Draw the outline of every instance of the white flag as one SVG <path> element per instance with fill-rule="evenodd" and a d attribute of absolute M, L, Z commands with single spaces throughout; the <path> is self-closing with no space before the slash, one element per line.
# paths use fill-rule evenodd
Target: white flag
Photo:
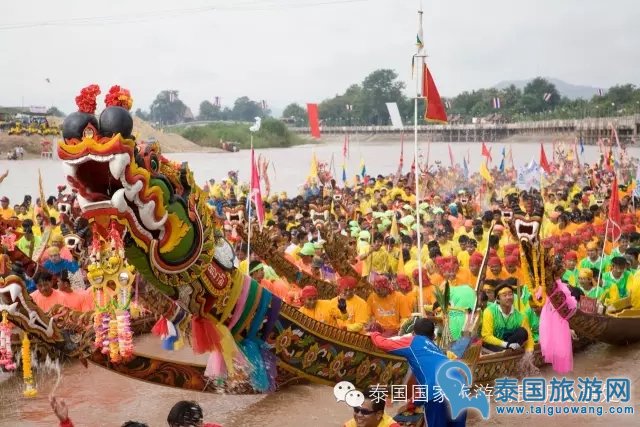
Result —
<path fill-rule="evenodd" d="M 392 123 L 392 127 L 396 129 L 403 129 L 403 125 L 402 121 L 397 104 L 398 103 L 392 102 L 388 103 L 386 103 L 390 116 L 391 121 Z"/>

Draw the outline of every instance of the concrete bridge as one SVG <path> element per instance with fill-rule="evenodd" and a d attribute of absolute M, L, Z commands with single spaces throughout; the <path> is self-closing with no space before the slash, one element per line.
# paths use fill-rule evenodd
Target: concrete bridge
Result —
<path fill-rule="evenodd" d="M 509 123 L 448 124 L 444 125 L 423 125 L 418 127 L 419 133 L 434 141 L 451 142 L 495 142 L 516 136 L 538 136 L 546 135 L 558 138 L 569 138 L 582 137 L 586 144 L 595 144 L 599 139 L 610 138 L 614 127 L 621 143 L 633 143 L 638 140 L 640 132 L 640 114 L 630 116 L 603 118 L 592 118 L 565 120 L 556 120 Z M 400 134 L 401 131 L 390 126 L 356 126 L 346 127 L 342 126 L 330 127 L 321 127 L 321 134 L 342 134 L 346 133 L 375 134 Z M 301 134 L 310 134 L 309 127 L 289 127 L 291 131 Z M 408 134 L 413 133 L 413 126 L 406 126 L 404 131 Z"/>

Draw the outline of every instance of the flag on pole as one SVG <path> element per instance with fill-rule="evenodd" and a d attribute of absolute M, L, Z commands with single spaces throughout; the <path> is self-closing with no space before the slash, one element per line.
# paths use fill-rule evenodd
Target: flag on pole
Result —
<path fill-rule="evenodd" d="M 494 180 L 487 166 L 487 162 L 486 160 L 481 163 L 481 164 L 479 172 L 482 178 L 486 181 L 492 184 Z"/>
<path fill-rule="evenodd" d="M 342 165 L 342 179 L 343 183 L 346 183 L 347 180 L 346 167 L 344 163 Z"/>
<path fill-rule="evenodd" d="M 453 169 L 455 165 L 454 158 L 450 144 L 448 146 L 448 150 L 451 166 L 452 170 Z"/>
<path fill-rule="evenodd" d="M 418 30 L 416 39 L 416 43 L 417 53 L 419 54 L 422 50 L 424 47 L 424 39 L 422 21 L 422 16 L 423 12 L 422 11 L 418 11 Z"/>
<path fill-rule="evenodd" d="M 500 109 L 501 107 L 501 102 L 499 97 L 494 97 L 493 100 L 493 108 L 496 109 Z"/>
<path fill-rule="evenodd" d="M 364 159 L 362 157 L 360 164 L 360 173 L 362 178 L 364 178 L 366 175 L 366 167 Z"/>
<path fill-rule="evenodd" d="M 580 138 L 580 142 L 579 140 L 580 146 L 580 154 L 583 154 L 585 149 L 584 148 L 584 140 L 581 136 Z"/>
<path fill-rule="evenodd" d="M 264 110 L 268 109 L 267 108 L 267 102 L 264 100 L 262 100 L 261 103 L 261 108 Z"/>
<path fill-rule="evenodd" d="M 311 182 L 314 178 L 318 183 L 318 163 L 315 152 L 313 152 L 310 167 L 309 174 L 307 180 L 307 182 Z"/>
<path fill-rule="evenodd" d="M 451 104 L 449 100 L 447 100 L 443 101 L 445 102 L 445 107 L 446 109 L 450 109 L 451 108 Z"/>
<path fill-rule="evenodd" d="M 343 158 L 346 158 L 348 154 L 349 142 L 349 134 L 347 133 L 345 133 L 343 147 Z"/>
<path fill-rule="evenodd" d="M 346 110 L 348 111 L 352 111 L 353 109 L 353 105 L 351 104 L 346 104 Z"/>
<path fill-rule="evenodd" d="M 500 172 L 504 172 L 505 166 L 506 153 L 506 149 L 504 146 L 501 152 L 502 156 L 501 162 L 499 168 Z"/>
<path fill-rule="evenodd" d="M 513 158 L 513 154 L 511 144 L 510 147 L 508 151 L 507 157 L 512 169 L 515 170 L 515 167 Z"/>
<path fill-rule="evenodd" d="M 319 116 L 318 113 L 318 105 L 309 103 L 307 105 L 309 125 L 310 125 L 310 130 L 312 137 L 316 138 L 320 138 Z"/>
<path fill-rule="evenodd" d="M 251 162 L 252 164 L 251 169 L 251 200 L 255 206 L 255 210 L 258 221 L 258 224 L 261 231 L 263 226 L 264 218 L 264 206 L 263 204 L 260 186 L 260 179 L 255 159 L 253 145 L 251 148 Z"/>
<path fill-rule="evenodd" d="M 465 179 L 468 179 L 469 177 L 469 171 L 468 167 L 467 160 L 464 156 L 463 159 L 463 174 Z"/>
<path fill-rule="evenodd" d="M 484 142 L 482 142 L 482 148 L 481 155 L 485 157 L 488 161 L 492 161 L 492 158 L 491 153 L 488 149 Z"/>
<path fill-rule="evenodd" d="M 543 98 L 545 102 L 549 102 L 550 101 L 552 97 L 552 93 L 545 93 L 543 97 Z"/>
<path fill-rule="evenodd" d="M 622 150 L 622 148 L 620 144 L 618 136 L 617 131 L 613 123 L 610 123 L 611 133 L 611 138 L 612 142 L 614 139 L 619 150 Z"/>
<path fill-rule="evenodd" d="M 398 129 L 403 130 L 403 125 L 397 103 L 393 102 L 388 102 L 386 104 L 390 117 L 393 129 Z"/>
<path fill-rule="evenodd" d="M 600 96 L 604 96 L 605 92 L 604 89 L 598 89 L 598 95 Z"/>
<path fill-rule="evenodd" d="M 618 240 L 621 234 L 621 216 L 619 199 L 617 175 L 614 173 L 614 178 L 612 183 L 610 200 L 609 201 L 608 217 L 607 221 L 611 222 L 607 226 L 608 230 L 607 233 L 607 237 L 611 235 L 611 238 L 614 242 Z"/>
<path fill-rule="evenodd" d="M 611 147 L 607 147 L 607 149 L 605 159 L 605 169 L 610 172 L 614 172 L 614 164 L 612 148 Z"/>
<path fill-rule="evenodd" d="M 541 142 L 540 147 L 540 166 L 547 174 L 551 172 L 551 167 L 547 159 L 546 153 L 545 153 L 543 144 Z"/>
<path fill-rule="evenodd" d="M 424 115 L 424 119 L 447 124 L 447 114 L 434 81 L 426 64 L 423 65 L 423 96 L 427 101 Z"/>
<path fill-rule="evenodd" d="M 214 99 L 214 106 L 220 107 L 220 97 L 218 96 L 217 95 Z"/>

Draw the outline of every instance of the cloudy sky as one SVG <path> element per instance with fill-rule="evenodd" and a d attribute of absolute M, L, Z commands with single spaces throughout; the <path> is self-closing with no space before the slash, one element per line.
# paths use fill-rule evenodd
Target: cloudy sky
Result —
<path fill-rule="evenodd" d="M 64 0 L 23 0 L 3 3 L 0 24 L 0 105 L 57 105 L 66 112 L 75 110 L 74 97 L 86 84 L 98 83 L 105 93 L 113 83 L 131 89 L 135 106 L 146 110 L 158 92 L 165 89 L 180 90 L 180 98 L 196 112 L 200 101 L 220 96 L 226 106 L 242 95 L 265 101 L 277 112 L 290 102 L 318 102 L 343 90 L 377 68 L 392 68 L 411 86 L 410 63 L 414 48 L 419 0 Z M 636 0 L 616 0 L 606 3 L 596 0 L 423 0 L 424 30 L 430 66 L 442 94 L 449 97 L 465 90 L 491 86 L 502 80 L 524 79 L 540 75 L 554 77 L 573 83 L 605 88 L 618 83 L 640 83 L 640 26 L 640 3 Z"/>

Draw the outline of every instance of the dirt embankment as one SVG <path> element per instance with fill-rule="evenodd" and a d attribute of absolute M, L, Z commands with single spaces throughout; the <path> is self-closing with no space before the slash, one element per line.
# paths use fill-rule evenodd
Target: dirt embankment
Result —
<path fill-rule="evenodd" d="M 134 134 L 138 140 L 146 140 L 153 138 L 160 143 L 163 153 L 190 152 L 207 152 L 211 153 L 224 152 L 223 150 L 216 148 L 200 146 L 177 134 L 164 132 L 156 129 L 148 123 L 134 116 Z M 41 156 L 42 141 L 45 140 L 51 141 L 54 145 L 60 137 L 48 135 L 44 136 L 36 135 L 29 136 L 23 135 L 10 135 L 6 132 L 0 132 L 0 159 L 7 159 L 7 153 L 21 146 L 25 151 L 25 158 L 37 158 Z M 61 119 L 49 118 L 49 123 L 61 125 Z"/>

